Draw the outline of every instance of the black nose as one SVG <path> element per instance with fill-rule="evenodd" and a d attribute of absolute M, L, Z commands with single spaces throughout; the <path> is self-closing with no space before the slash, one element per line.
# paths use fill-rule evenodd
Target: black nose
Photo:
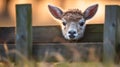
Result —
<path fill-rule="evenodd" d="M 70 31 L 67 33 L 71 34 L 68 36 L 72 39 L 75 38 L 75 35 L 73 35 L 77 33 L 74 31 Z"/>
<path fill-rule="evenodd" d="M 71 35 L 73 35 L 77 33 L 74 31 L 71 31 L 67 32 Z"/>

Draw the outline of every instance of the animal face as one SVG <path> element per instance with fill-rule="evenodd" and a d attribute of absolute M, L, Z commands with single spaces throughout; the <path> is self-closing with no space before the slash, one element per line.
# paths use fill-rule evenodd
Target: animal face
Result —
<path fill-rule="evenodd" d="M 93 17 L 95 14 L 97 10 L 98 6 L 98 4 L 94 4 L 96 5 L 93 5 L 89 7 L 82 13 L 81 10 L 77 9 L 72 9 L 64 12 L 59 8 L 55 6 L 52 5 L 48 5 L 48 6 L 50 12 L 53 16 L 54 17 L 59 20 L 61 20 L 62 23 L 61 24 L 62 33 L 65 38 L 65 39 L 72 40 L 77 40 L 83 37 L 84 35 L 85 28 L 86 26 L 86 22 L 85 24 L 86 20 L 87 20 Z"/>

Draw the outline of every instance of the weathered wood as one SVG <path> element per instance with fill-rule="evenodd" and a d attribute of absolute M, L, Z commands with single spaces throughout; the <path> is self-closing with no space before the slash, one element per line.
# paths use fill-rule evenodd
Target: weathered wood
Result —
<path fill-rule="evenodd" d="M 120 6 L 118 6 L 117 11 L 117 20 L 115 21 L 117 21 L 116 25 L 117 23 L 116 32 L 116 43 L 115 48 L 116 46 L 116 51 L 117 55 L 116 60 L 117 63 L 120 63 Z"/>
<path fill-rule="evenodd" d="M 60 26 L 34 26 L 33 29 L 33 42 L 36 43 L 37 42 L 38 43 L 42 42 L 40 43 L 46 43 L 51 42 L 49 43 L 53 42 L 51 43 L 60 42 L 57 38 L 62 38 L 60 39 L 64 40 L 64 43 L 70 42 L 64 39 L 62 33 L 61 35 L 61 31 Z M 103 24 L 88 24 L 85 31 L 85 35 L 83 39 L 82 39 L 77 42 L 103 42 Z M 15 38 L 14 34 L 15 36 L 14 32 L 15 34 L 14 29 L 14 27 L 1 27 L 0 30 L 3 31 L 1 30 L 5 31 L 4 30 L 8 31 L 11 30 L 10 33 L 12 34 L 10 34 L 7 32 L 0 33 L 0 37 L 1 35 L 2 34 L 8 34 L 9 36 L 8 44 L 9 43 L 14 43 Z M 1 37 L 0 39 L 1 41 L 2 39 Z M 0 42 L 1 43 L 3 42 L 0 41 Z"/>
<path fill-rule="evenodd" d="M 14 38 L 15 34 L 14 35 L 15 29 L 10 27 L 5 28 L 7 27 L 0 27 L 0 43 L 4 43 L 11 40 L 11 38 Z"/>
<path fill-rule="evenodd" d="M 106 7 L 105 14 L 105 18 L 104 33 L 104 40 L 103 38 L 104 42 L 103 46 L 104 48 L 103 47 L 104 50 L 103 55 L 104 53 L 104 58 L 103 59 L 105 63 L 114 63 L 116 52 L 116 48 L 115 50 L 116 47 L 119 43 L 118 39 L 119 41 L 120 39 L 120 33 L 118 29 L 120 28 L 120 6 L 114 5 L 107 5 Z"/>
<path fill-rule="evenodd" d="M 25 57 L 30 59 L 30 56 L 32 56 L 32 13 L 31 4 L 17 4 L 16 7 L 16 25 L 17 23 L 16 28 L 16 50 L 18 50 L 18 52 L 19 52 Z M 20 63 L 23 62 L 23 58 L 16 57 L 18 58 L 15 59 L 19 62 L 20 60 Z"/>
<path fill-rule="evenodd" d="M 8 42 L 12 42 L 15 41 L 15 28 L 13 27 L 0 27 L 0 43 Z"/>

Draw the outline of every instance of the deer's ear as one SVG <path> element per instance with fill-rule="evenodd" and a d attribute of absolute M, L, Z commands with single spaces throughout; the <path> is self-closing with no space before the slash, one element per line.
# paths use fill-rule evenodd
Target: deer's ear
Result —
<path fill-rule="evenodd" d="M 59 8 L 55 6 L 52 5 L 48 5 L 49 10 L 52 15 L 56 18 L 60 20 L 61 18 L 62 13 L 63 15 L 63 11 Z"/>
<path fill-rule="evenodd" d="M 98 8 L 98 4 L 94 4 L 96 5 L 93 5 L 87 8 L 84 12 L 84 16 L 86 20 L 87 20 L 93 17 L 96 13 Z"/>

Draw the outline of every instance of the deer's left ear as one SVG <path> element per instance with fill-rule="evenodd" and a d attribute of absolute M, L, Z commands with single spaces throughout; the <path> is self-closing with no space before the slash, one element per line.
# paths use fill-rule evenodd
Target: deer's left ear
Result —
<path fill-rule="evenodd" d="M 87 20 L 93 17 L 96 13 L 98 8 L 98 4 L 94 4 L 96 5 L 93 5 L 89 7 L 85 10 L 83 14 L 84 14 L 85 19 Z"/>

